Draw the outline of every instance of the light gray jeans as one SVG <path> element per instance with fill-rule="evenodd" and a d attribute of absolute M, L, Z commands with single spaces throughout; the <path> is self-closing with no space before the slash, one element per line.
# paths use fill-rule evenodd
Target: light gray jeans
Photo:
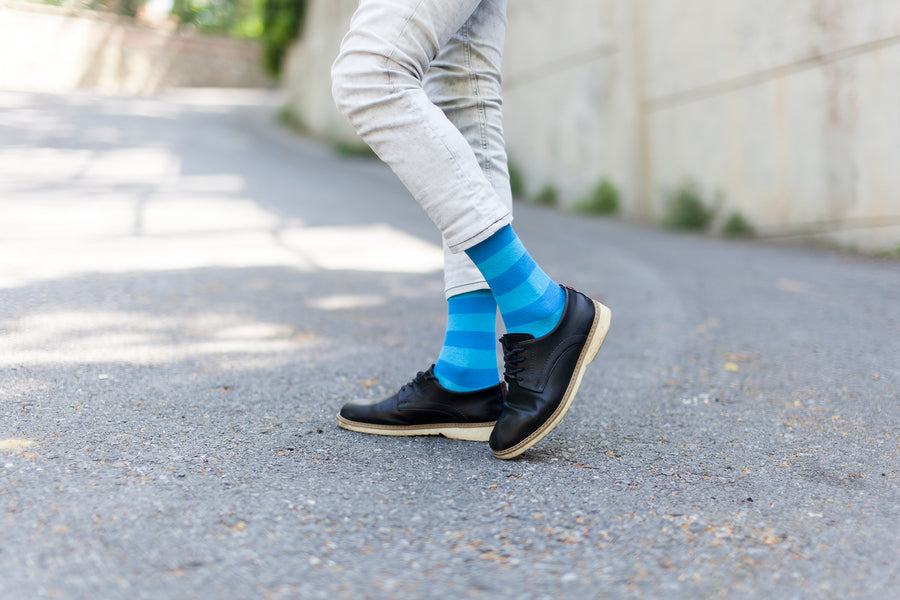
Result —
<path fill-rule="evenodd" d="M 512 205 L 501 113 L 501 59 L 506 27 L 506 0 L 360 0 L 332 70 L 334 101 L 365 142 L 389 165 L 443 234 L 445 289 L 447 297 L 488 287 L 477 268 L 463 251 L 483 240 L 512 221 Z"/>

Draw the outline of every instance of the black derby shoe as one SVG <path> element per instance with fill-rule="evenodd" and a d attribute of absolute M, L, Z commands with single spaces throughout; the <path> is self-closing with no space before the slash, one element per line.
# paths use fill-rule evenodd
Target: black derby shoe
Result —
<path fill-rule="evenodd" d="M 344 405 L 337 416 L 337 424 L 344 429 L 365 433 L 400 436 L 421 435 L 443 435 L 449 438 L 476 441 L 487 441 L 502 408 L 502 397 L 501 384 L 482 390 L 461 393 L 449 391 L 441 386 L 434 375 L 433 366 L 425 372 L 419 372 L 414 380 L 402 387 L 396 394 L 375 403 L 351 402 Z"/>
<path fill-rule="evenodd" d="M 611 311 L 601 304 L 570 288 L 565 288 L 566 304 L 561 320 L 554 330 L 542 337 L 535 338 L 529 334 L 507 334 L 500 339 L 504 349 L 505 375 L 508 388 L 502 412 L 489 439 L 492 452 L 497 458 L 508 459 L 518 456 L 541 440 L 559 423 L 571 405 L 579 387 L 586 367 L 595 357 L 610 327 Z"/>

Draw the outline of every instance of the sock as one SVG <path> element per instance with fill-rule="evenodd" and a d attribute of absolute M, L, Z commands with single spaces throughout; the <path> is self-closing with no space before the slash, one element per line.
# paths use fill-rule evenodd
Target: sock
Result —
<path fill-rule="evenodd" d="M 487 281 L 509 333 L 528 333 L 536 338 L 548 334 L 559 323 L 565 306 L 565 291 L 548 276 L 533 260 L 509 224 L 485 240 L 466 250 L 466 254 L 470 257 Z"/>
<path fill-rule="evenodd" d="M 451 391 L 462 392 L 478 390 L 497 385 L 500 380 L 497 365 L 496 316 L 497 307 L 490 290 L 478 290 L 453 296 L 448 299 L 448 313 L 445 340 L 433 372 L 441 386 Z"/>

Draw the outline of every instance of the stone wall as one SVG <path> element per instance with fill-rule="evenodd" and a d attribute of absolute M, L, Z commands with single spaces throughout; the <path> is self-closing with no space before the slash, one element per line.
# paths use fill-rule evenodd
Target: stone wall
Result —
<path fill-rule="evenodd" d="M 149 93 L 173 87 L 257 87 L 271 85 L 260 69 L 260 49 L 255 42 L 201 35 L 184 35 L 174 31 L 137 25 L 132 20 L 92 11 L 74 11 L 36 4 L 8 2 L 0 5 L 0 89 L 45 92 L 63 92 L 80 88 L 86 88 L 118 93 Z"/>
<path fill-rule="evenodd" d="M 900 4 L 894 0 L 679 0 L 556 0 L 511 0 L 508 8 L 509 26 L 504 61 L 505 126 L 510 156 L 522 172 L 530 194 L 550 184 L 559 192 L 561 204 L 572 206 L 606 176 L 621 190 L 624 216 L 657 222 L 666 213 L 666 193 L 687 182 L 695 182 L 703 197 L 724 217 L 738 211 L 763 234 L 820 233 L 843 244 L 867 250 L 896 248 L 900 243 L 900 86 Z M 286 77 L 291 107 L 314 136 L 347 141 L 355 137 L 332 105 L 328 72 L 357 0 L 313 0 L 304 40 L 292 50 Z"/>

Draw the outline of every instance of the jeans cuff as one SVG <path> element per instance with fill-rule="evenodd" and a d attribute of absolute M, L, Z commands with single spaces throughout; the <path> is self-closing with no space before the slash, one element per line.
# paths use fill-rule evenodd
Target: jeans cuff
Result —
<path fill-rule="evenodd" d="M 445 289 L 445 299 L 461 294 L 479 290 L 488 290 L 490 289 L 487 283 L 483 280 L 475 282 L 455 285 L 452 287 Z"/>
<path fill-rule="evenodd" d="M 511 212 L 507 212 L 506 214 L 492 223 L 487 227 L 483 229 L 474 235 L 462 241 L 452 244 L 448 243 L 448 247 L 451 252 L 456 253 L 462 252 L 472 247 L 485 240 L 504 227 L 512 222 L 513 218 Z"/>

